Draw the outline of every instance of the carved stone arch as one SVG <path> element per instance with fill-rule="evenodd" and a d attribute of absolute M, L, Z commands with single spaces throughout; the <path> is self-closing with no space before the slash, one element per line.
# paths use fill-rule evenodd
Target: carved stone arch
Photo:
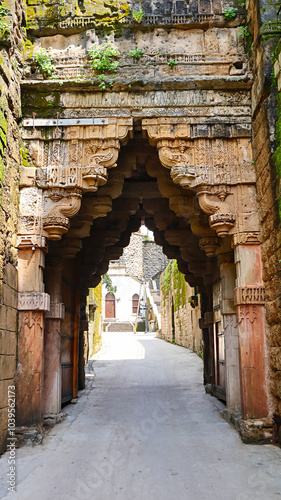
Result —
<path fill-rule="evenodd" d="M 255 193 L 255 170 L 253 165 L 251 144 L 246 133 L 237 131 L 230 138 L 222 133 L 212 136 L 213 132 L 204 136 L 192 136 L 190 124 L 183 117 L 175 122 L 174 118 L 148 118 L 143 121 L 143 130 L 150 143 L 157 147 L 161 164 L 170 172 L 170 176 L 174 184 L 179 186 L 189 195 L 193 192 L 196 196 L 201 210 L 209 216 L 209 223 L 212 233 L 208 230 L 201 237 L 208 238 L 224 238 L 229 235 L 236 237 L 240 233 L 242 238 L 247 238 L 245 233 L 259 235 L 259 223 Z M 191 207 L 190 220 L 198 215 Z M 191 204 L 184 201 L 180 209 Z M 174 209 L 176 200 L 172 199 L 172 205 Z M 257 235 L 256 242 L 260 241 Z M 163 179 L 166 174 L 162 174 Z M 193 224 L 194 229 L 197 224 Z"/>
<path fill-rule="evenodd" d="M 51 240 L 60 240 L 63 234 L 67 233 L 71 225 L 69 220 L 77 215 L 80 209 L 83 194 L 89 192 L 94 193 L 107 184 L 108 178 L 108 171 L 116 166 L 121 144 L 126 144 L 132 134 L 132 118 L 109 118 L 93 120 L 93 125 L 83 125 L 78 119 L 75 125 L 70 124 L 73 120 L 61 121 L 66 124 L 61 128 L 47 120 L 40 120 L 40 129 L 36 127 L 36 122 L 26 120 L 27 126 L 24 130 L 23 137 L 29 150 L 33 164 L 32 173 L 28 167 L 23 167 L 21 187 L 30 188 L 36 191 L 39 205 L 41 204 L 37 232 L 42 232 L 44 236 Z M 109 194 L 105 192 L 99 200 L 91 217 L 102 216 L 103 211 L 107 213 L 110 208 Z M 29 232 L 29 226 L 24 218 L 23 223 L 22 234 Z M 33 129 L 29 129 L 33 125 Z"/>

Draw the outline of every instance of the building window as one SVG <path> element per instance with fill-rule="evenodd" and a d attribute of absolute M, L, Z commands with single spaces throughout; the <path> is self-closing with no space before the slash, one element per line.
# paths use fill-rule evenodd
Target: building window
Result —
<path fill-rule="evenodd" d="M 132 298 L 132 312 L 133 314 L 137 314 L 139 301 L 139 296 L 138 294 L 134 294 Z"/>
<path fill-rule="evenodd" d="M 106 297 L 105 298 L 105 318 L 109 319 L 111 318 L 115 318 L 115 295 L 111 293 L 107 293 Z"/>

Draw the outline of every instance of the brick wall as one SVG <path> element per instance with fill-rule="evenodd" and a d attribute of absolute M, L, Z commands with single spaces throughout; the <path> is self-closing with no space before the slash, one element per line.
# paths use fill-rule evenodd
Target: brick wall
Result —
<path fill-rule="evenodd" d="M 21 1 L 14 2 L 5 0 L 3 6 L 10 10 L 11 14 L 7 19 L 11 26 L 11 34 L 7 33 L 1 38 L 0 59 L 1 70 L 0 75 L 1 97 L 0 106 L 0 453 L 4 451 L 6 447 L 7 432 L 8 402 L 8 385 L 14 385 L 16 362 L 16 353 L 17 337 L 16 333 L 17 323 L 17 274 L 16 267 L 17 263 L 16 240 L 18 209 L 18 190 L 20 155 L 20 130 L 18 125 L 21 114 L 20 91 L 20 84 L 21 68 L 23 63 L 22 56 L 22 33 L 20 28 L 22 20 L 23 6 Z"/>

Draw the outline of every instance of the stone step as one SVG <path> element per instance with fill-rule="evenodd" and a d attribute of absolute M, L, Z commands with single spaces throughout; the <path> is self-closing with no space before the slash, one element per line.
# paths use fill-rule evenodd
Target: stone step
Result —
<path fill-rule="evenodd" d="M 128 322 L 113 322 L 107 327 L 107 331 L 110 332 L 130 332 L 134 331 L 134 328 L 132 324 Z"/>

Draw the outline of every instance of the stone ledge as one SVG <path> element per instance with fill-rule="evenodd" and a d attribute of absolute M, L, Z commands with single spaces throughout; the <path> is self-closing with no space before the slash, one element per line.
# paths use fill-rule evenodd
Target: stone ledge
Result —
<path fill-rule="evenodd" d="M 246 444 L 272 444 L 273 440 L 273 419 L 270 418 L 252 419 L 245 420 L 241 418 L 240 412 L 236 410 L 224 409 L 223 412 L 223 417 L 229 422 L 233 424 L 236 429 L 240 434 L 242 441 Z"/>

